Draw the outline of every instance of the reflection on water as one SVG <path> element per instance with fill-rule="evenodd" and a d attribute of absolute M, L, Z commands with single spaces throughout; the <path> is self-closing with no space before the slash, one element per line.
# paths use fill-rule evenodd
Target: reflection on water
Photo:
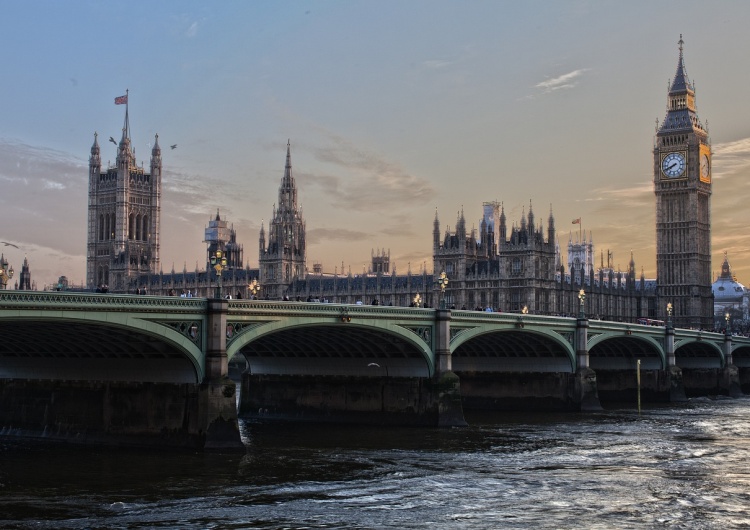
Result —
<path fill-rule="evenodd" d="M 745 464 L 750 458 L 750 399 L 714 401 L 697 399 L 685 405 L 644 410 L 640 416 L 630 408 L 591 414 L 467 414 L 469 428 L 441 429 L 242 423 L 243 437 L 249 447 L 246 455 L 193 454 L 45 445 L 6 439 L 0 441 L 0 528 L 369 528 L 611 528 L 644 527 L 695 528 L 735 528 L 750 525 L 750 475 Z"/>

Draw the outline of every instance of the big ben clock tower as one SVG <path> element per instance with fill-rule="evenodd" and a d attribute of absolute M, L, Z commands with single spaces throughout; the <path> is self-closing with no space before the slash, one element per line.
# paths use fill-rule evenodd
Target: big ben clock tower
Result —
<path fill-rule="evenodd" d="M 676 326 L 685 328 L 710 329 L 713 325 L 713 306 L 711 284 L 711 243 L 710 204 L 712 172 L 711 150 L 708 135 L 697 115 L 694 89 L 687 75 L 683 58 L 683 41 L 680 35 L 677 70 L 669 91 L 666 117 L 656 133 L 654 149 L 654 187 L 656 198 L 656 239 L 658 295 L 659 313 L 666 317 L 666 305 L 671 302 L 673 309 L 673 321 Z"/>

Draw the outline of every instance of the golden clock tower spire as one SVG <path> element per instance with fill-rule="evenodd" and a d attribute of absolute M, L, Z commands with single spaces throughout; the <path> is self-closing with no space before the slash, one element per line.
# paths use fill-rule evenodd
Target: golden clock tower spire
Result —
<path fill-rule="evenodd" d="M 711 328 L 713 321 L 713 306 L 711 296 L 711 244 L 710 235 L 711 151 L 708 135 L 697 114 L 694 88 L 688 77 L 683 58 L 684 42 L 680 34 L 677 70 L 669 89 L 666 116 L 657 131 L 654 146 L 654 187 L 656 198 L 656 236 L 658 299 L 657 315 L 666 315 L 666 304 L 671 303 L 674 310 L 673 321 L 677 327 L 694 328 Z"/>

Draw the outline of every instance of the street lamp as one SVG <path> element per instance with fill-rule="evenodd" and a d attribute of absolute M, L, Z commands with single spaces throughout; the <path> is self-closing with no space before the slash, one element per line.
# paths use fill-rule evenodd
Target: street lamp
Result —
<path fill-rule="evenodd" d="M 669 302 L 666 307 L 667 311 L 667 325 L 671 327 L 672 322 L 671 319 L 673 311 L 673 306 L 671 302 Z"/>
<path fill-rule="evenodd" d="M 581 289 L 578 294 L 578 297 L 580 301 L 580 307 L 579 318 L 583 319 L 585 316 L 584 307 L 586 295 L 584 289 Z"/>
<path fill-rule="evenodd" d="M 422 301 L 422 299 L 419 293 L 417 293 L 414 297 L 413 302 L 415 307 L 420 307 L 420 305 Z"/>
<path fill-rule="evenodd" d="M 729 326 L 730 314 L 728 310 L 727 310 L 724 315 L 726 324 L 725 325 L 725 333 L 726 335 L 730 335 L 730 330 Z"/>
<path fill-rule="evenodd" d="M 4 257 L 0 256 L 0 288 L 4 290 L 7 288 L 7 284 L 8 280 L 12 278 L 14 274 L 14 270 L 12 266 L 9 267 L 8 261 L 4 259 Z"/>
<path fill-rule="evenodd" d="M 248 286 L 248 290 L 251 296 L 251 299 L 254 299 L 257 294 L 260 290 L 261 286 L 257 279 L 253 279 Z"/>
<path fill-rule="evenodd" d="M 447 275 L 445 271 L 442 271 L 438 279 L 438 283 L 440 287 L 441 292 L 440 297 L 440 309 L 445 309 L 445 303 L 444 296 L 445 290 L 449 282 Z"/>
<path fill-rule="evenodd" d="M 227 260 L 224 254 L 221 250 L 217 250 L 210 256 L 210 262 L 213 268 L 216 272 L 217 278 L 217 298 L 222 298 L 222 274 L 223 270 L 227 267 Z"/>

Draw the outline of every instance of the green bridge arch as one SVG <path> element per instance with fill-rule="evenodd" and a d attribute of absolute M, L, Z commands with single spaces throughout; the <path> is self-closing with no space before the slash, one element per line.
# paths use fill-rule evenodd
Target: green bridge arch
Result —
<path fill-rule="evenodd" d="M 433 345 L 435 331 L 433 322 L 424 311 L 407 315 L 409 319 L 405 320 L 397 315 L 391 320 L 382 319 L 382 311 L 371 312 L 364 306 L 341 307 L 316 304 L 303 304 L 302 310 L 309 310 L 307 315 L 275 315 L 273 307 L 253 305 L 245 311 L 234 308 L 227 319 L 227 358 L 232 359 L 244 354 L 252 373 L 287 373 L 288 367 L 284 358 L 293 357 L 297 370 L 306 374 L 325 375 L 372 375 L 380 372 L 372 368 L 381 368 L 390 376 L 432 377 L 435 373 L 436 363 Z M 315 359 L 306 363 L 304 358 Z M 289 303 L 283 309 L 290 310 Z"/>

